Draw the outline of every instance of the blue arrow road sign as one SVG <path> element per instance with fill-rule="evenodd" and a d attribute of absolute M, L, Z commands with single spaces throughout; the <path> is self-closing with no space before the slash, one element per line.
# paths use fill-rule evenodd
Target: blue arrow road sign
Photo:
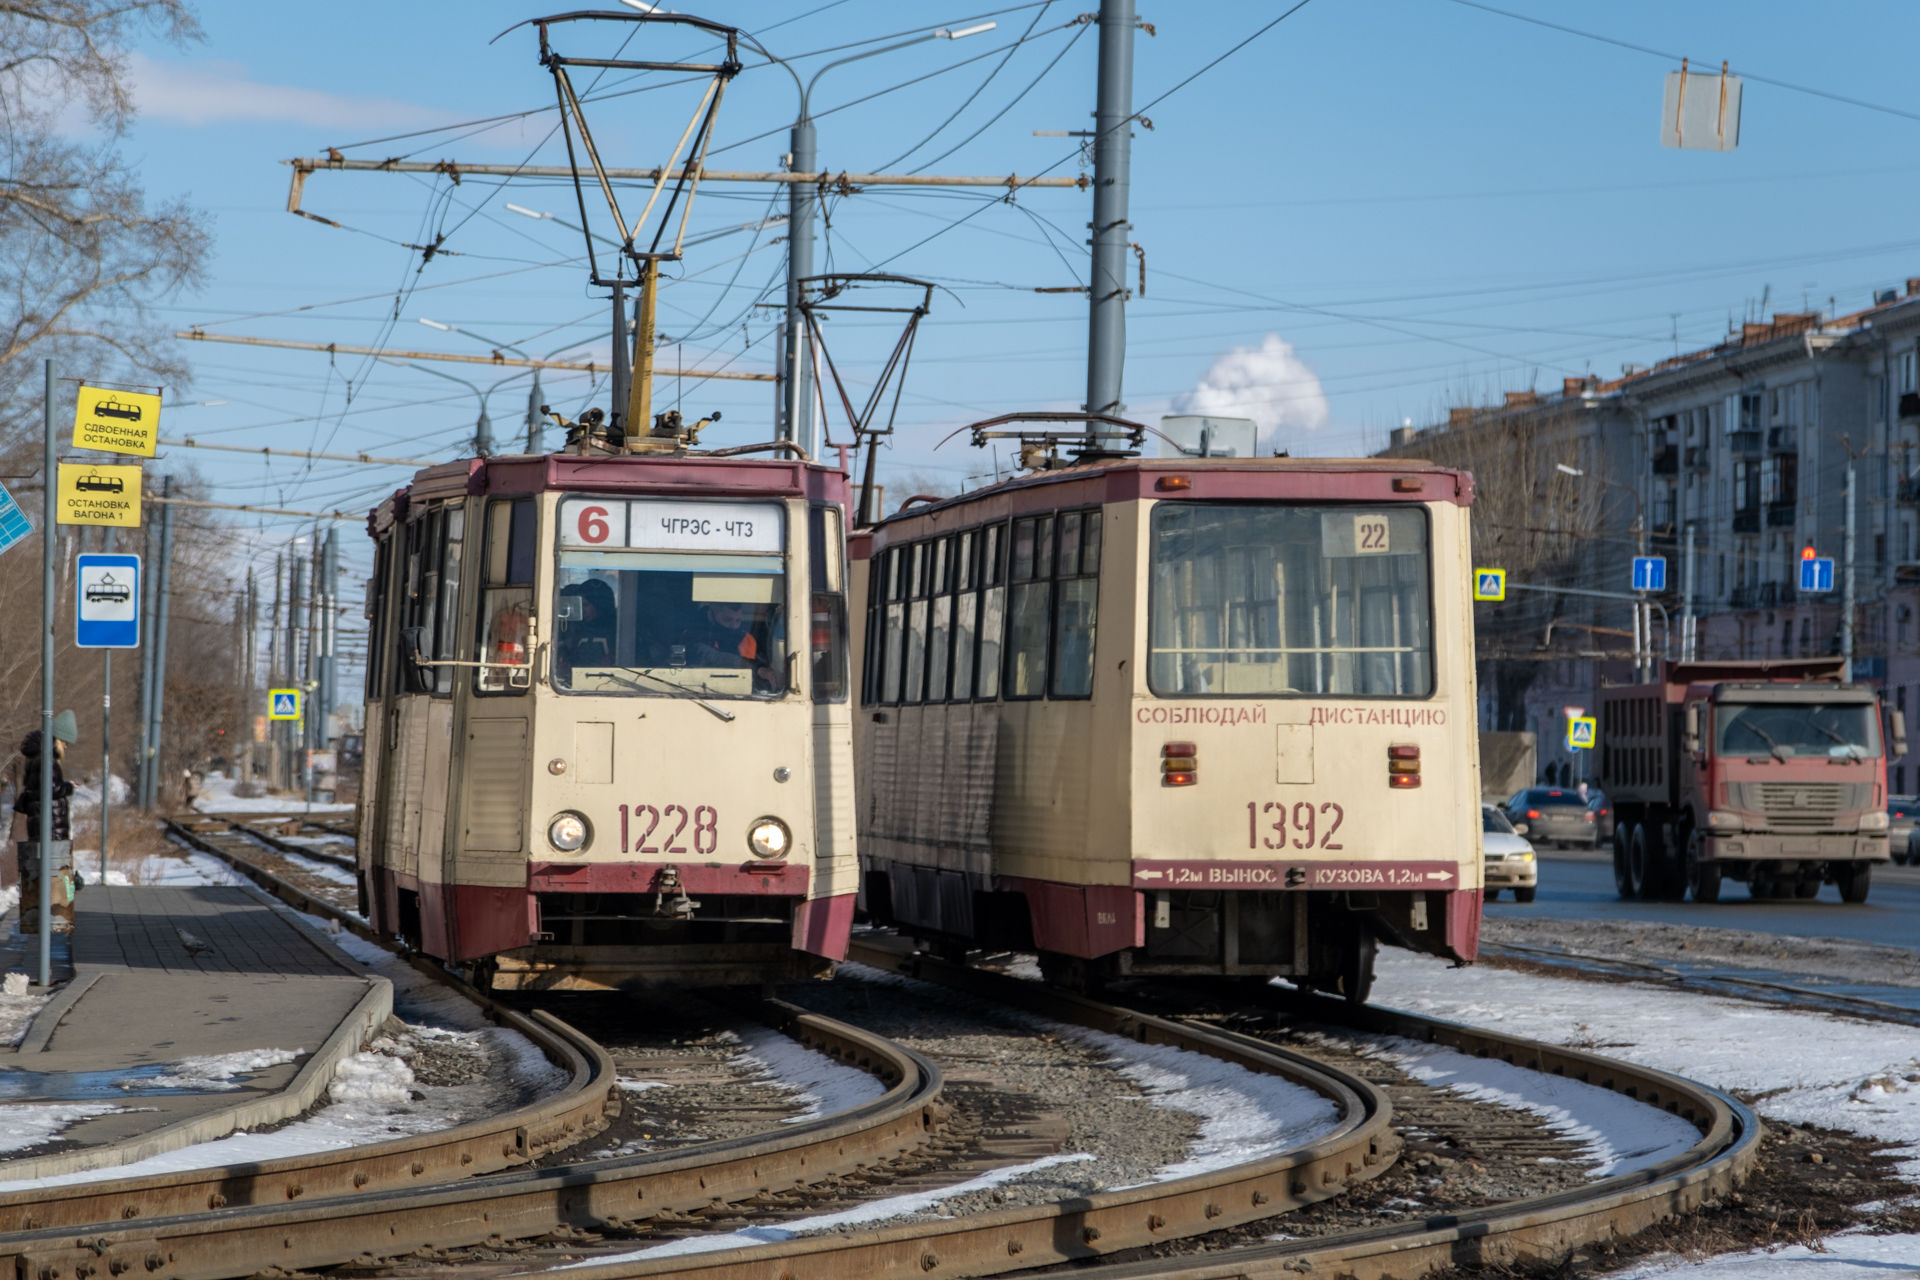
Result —
<path fill-rule="evenodd" d="M 1664 557 L 1643 557 L 1633 558 L 1632 589 L 1636 591 L 1660 592 L 1665 591 L 1666 561 Z"/>
<path fill-rule="evenodd" d="M 1831 592 L 1834 587 L 1834 560 L 1830 558 L 1812 558 L 1800 560 L 1799 591 L 1810 593 Z"/>
<path fill-rule="evenodd" d="M 137 648 L 140 643 L 140 557 L 133 555 L 86 554 L 77 557 L 76 646 L 83 648 Z"/>

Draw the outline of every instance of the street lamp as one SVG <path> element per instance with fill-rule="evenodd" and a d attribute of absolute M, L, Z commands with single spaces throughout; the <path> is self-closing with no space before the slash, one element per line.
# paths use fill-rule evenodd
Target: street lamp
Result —
<path fill-rule="evenodd" d="M 806 374 L 801 355 L 804 326 L 800 315 L 801 280 L 813 274 L 813 192 L 804 182 L 789 183 L 789 260 L 785 312 L 785 348 L 781 357 L 784 392 L 782 436 L 798 443 L 803 420 L 809 417 L 810 404 L 805 390 Z M 774 59 L 792 75 L 800 92 L 799 114 L 790 132 L 789 173 L 812 173 L 816 165 L 816 131 L 810 112 L 810 94 L 825 72 L 838 66 L 937 39 L 957 40 L 996 29 L 997 22 L 985 22 L 957 30 L 937 29 L 924 35 L 840 59 L 822 66 L 803 86 L 798 73 L 783 60 Z M 809 454 L 817 457 L 819 448 L 810 438 L 807 442 Z"/>
<path fill-rule="evenodd" d="M 1599 479 L 1601 483 L 1628 492 L 1635 502 L 1635 516 L 1631 527 L 1636 543 L 1636 554 L 1643 557 L 1647 554 L 1647 536 L 1643 518 L 1643 501 L 1638 489 L 1600 477 L 1588 477 L 1585 471 L 1562 463 L 1556 463 L 1555 470 L 1570 477 Z M 1634 614 L 1637 656 L 1636 663 L 1640 680 L 1646 681 L 1652 679 L 1651 613 L 1644 601 L 1635 605 Z M 1666 650 L 1671 654 L 1672 639 L 1670 634 L 1665 637 Z"/>
<path fill-rule="evenodd" d="M 475 384 L 463 378 L 416 363 L 406 362 L 407 367 L 462 384 L 474 392 L 480 401 L 480 405 L 473 442 L 476 454 L 481 457 L 491 456 L 493 450 L 492 427 L 487 411 L 487 403 L 490 395 L 508 382 L 526 376 L 526 369 L 507 376 L 483 391 Z"/>
<path fill-rule="evenodd" d="M 534 380 L 530 390 L 525 426 L 528 454 L 541 453 L 541 437 L 545 424 L 540 409 L 542 401 L 539 371 L 536 367 L 533 371 Z M 439 322 L 423 317 L 417 317 L 418 323 L 437 330 L 462 334 L 501 349 L 513 351 L 530 360 L 535 358 L 519 346 L 491 339 L 460 327 Z M 562 352 L 581 344 L 571 341 L 539 358 L 550 361 Z M 486 421 L 483 399 L 482 416 L 489 451 L 491 447 L 491 423 Z M 513 378 L 509 378 L 496 385 L 494 389 Z M 424 369 L 425 372 L 439 373 L 435 370 Z"/>

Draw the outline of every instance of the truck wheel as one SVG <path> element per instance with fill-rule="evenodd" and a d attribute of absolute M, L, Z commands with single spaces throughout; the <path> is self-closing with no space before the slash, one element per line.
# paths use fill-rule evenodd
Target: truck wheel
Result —
<path fill-rule="evenodd" d="M 1628 838 L 1632 827 L 1617 827 L 1613 842 L 1613 867 L 1616 890 L 1623 900 L 1635 898 L 1629 863 Z"/>
<path fill-rule="evenodd" d="M 1628 851 L 1629 876 L 1631 892 L 1628 896 L 1650 900 L 1658 896 L 1657 869 L 1652 862 L 1652 854 L 1644 825 L 1634 824 L 1629 840 Z"/>
<path fill-rule="evenodd" d="M 1803 879 L 1794 884 L 1794 897 L 1803 900 L 1817 899 L 1822 883 L 1817 879 Z"/>
<path fill-rule="evenodd" d="M 1514 895 L 1516 902 L 1523 904 L 1528 904 L 1534 902 L 1536 895 L 1536 887 L 1529 886 L 1515 888 Z"/>
<path fill-rule="evenodd" d="M 1855 863 L 1848 868 L 1836 868 L 1834 877 L 1843 903 L 1854 904 L 1864 903 L 1867 899 L 1870 887 L 1872 863 Z"/>
<path fill-rule="evenodd" d="M 1699 840 L 1697 836 L 1689 839 L 1685 860 L 1687 889 L 1696 903 L 1711 904 L 1718 901 L 1722 884 L 1722 869 L 1717 863 L 1702 860 L 1698 855 Z"/>

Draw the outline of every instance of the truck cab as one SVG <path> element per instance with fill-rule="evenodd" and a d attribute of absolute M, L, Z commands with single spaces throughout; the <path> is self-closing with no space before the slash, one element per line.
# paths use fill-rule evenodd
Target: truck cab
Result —
<path fill-rule="evenodd" d="M 1790 661 L 1669 663 L 1655 684 L 1607 687 L 1601 691 L 1599 761 L 1602 784 L 1615 801 L 1614 877 L 1622 897 L 1715 902 L 1727 880 L 1745 881 L 1753 897 L 1815 897 L 1823 883 L 1835 884 L 1846 903 L 1866 900 L 1874 864 L 1889 861 L 1886 762 L 1879 697 L 1871 687 L 1848 682 L 1843 658 Z M 1892 716 L 1893 755 L 1905 753 L 1903 717 Z"/>

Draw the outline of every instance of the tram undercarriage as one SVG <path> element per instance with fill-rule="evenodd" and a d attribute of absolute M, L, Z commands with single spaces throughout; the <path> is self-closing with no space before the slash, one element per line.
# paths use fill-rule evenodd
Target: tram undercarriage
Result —
<path fill-rule="evenodd" d="M 1399 891 L 1131 890 L 1115 886 L 1038 885 L 1006 877 L 988 886 L 983 878 L 895 863 L 864 875 L 863 908 L 872 923 L 897 927 L 929 950 L 958 961 L 973 949 L 1037 952 L 1042 973 L 1049 983 L 1084 992 L 1133 977 L 1215 977 L 1263 981 L 1282 976 L 1300 986 L 1365 1002 L 1373 979 L 1374 959 L 1379 943 L 1456 958 L 1477 948 L 1478 895 Z"/>

